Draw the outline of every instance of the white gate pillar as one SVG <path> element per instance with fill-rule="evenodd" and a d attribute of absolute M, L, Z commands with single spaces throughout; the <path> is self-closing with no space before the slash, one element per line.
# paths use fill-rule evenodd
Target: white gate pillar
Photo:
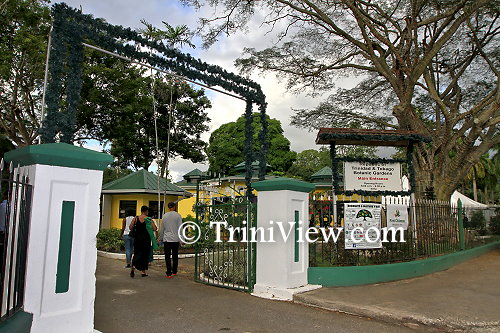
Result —
<path fill-rule="evenodd" d="M 24 311 L 33 314 L 31 333 L 89 333 L 93 332 L 95 290 L 96 248 L 96 236 L 99 226 L 99 202 L 103 170 L 112 162 L 112 156 L 87 149 L 63 143 L 53 143 L 23 147 L 6 153 L 4 158 L 15 166 L 19 165 L 19 173 L 28 174 L 33 188 L 33 198 L 28 246 Z"/>
<path fill-rule="evenodd" d="M 273 229 L 274 242 L 257 242 L 256 281 L 253 294 L 260 297 L 287 300 L 292 300 L 294 294 L 319 288 L 322 286 L 308 285 L 307 274 L 309 263 L 309 245 L 306 239 L 305 235 L 309 226 L 309 193 L 316 187 L 312 184 L 298 180 L 286 178 L 278 178 L 257 182 L 251 185 L 258 191 L 257 216 L 257 228 L 261 227 L 265 230 L 265 234 L 269 235 L 268 229 Z M 287 239 L 283 237 L 277 222 L 281 222 L 285 233 L 290 235 Z M 294 222 L 293 227 L 288 222 Z"/>

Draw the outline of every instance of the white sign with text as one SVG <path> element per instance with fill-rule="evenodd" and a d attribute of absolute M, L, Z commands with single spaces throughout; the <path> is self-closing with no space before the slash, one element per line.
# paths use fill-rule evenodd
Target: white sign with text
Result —
<path fill-rule="evenodd" d="M 344 165 L 345 190 L 383 191 L 402 191 L 401 176 L 401 167 L 400 163 L 379 163 L 357 162 L 345 162 Z"/>
<path fill-rule="evenodd" d="M 371 228 L 377 228 L 380 232 L 381 226 L 381 219 L 380 215 L 381 211 L 381 204 L 357 203 L 344 203 L 344 210 L 345 242 L 345 249 L 369 249 L 380 248 L 382 247 L 382 243 L 375 230 L 367 230 Z M 368 242 L 367 235 L 372 240 L 377 240 L 373 242 Z"/>
<path fill-rule="evenodd" d="M 407 231 L 408 227 L 408 210 L 407 206 L 401 205 L 395 205 L 387 204 L 387 227 L 390 228 L 392 227 L 397 228 L 402 228 Z"/>

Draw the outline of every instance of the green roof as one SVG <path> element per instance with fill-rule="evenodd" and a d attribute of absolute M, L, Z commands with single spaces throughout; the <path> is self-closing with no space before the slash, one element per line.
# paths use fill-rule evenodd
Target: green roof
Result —
<path fill-rule="evenodd" d="M 245 169 L 245 161 L 243 161 L 235 166 L 234 169 L 237 171 L 244 171 Z M 253 162 L 252 163 L 252 169 L 255 170 L 259 169 L 260 163 L 260 161 L 255 161 Z M 272 167 L 268 164 L 266 164 L 266 170 L 268 170 Z"/>
<path fill-rule="evenodd" d="M 196 168 L 182 176 L 185 180 L 194 179 L 207 179 L 208 177 L 207 172 L 204 172 Z"/>
<path fill-rule="evenodd" d="M 311 176 L 310 178 L 313 179 L 324 179 L 328 178 L 331 179 L 332 175 L 332 170 L 330 167 L 326 166 L 324 167 L 312 175 Z"/>
<path fill-rule="evenodd" d="M 161 192 L 178 192 L 183 193 L 184 191 L 182 188 L 169 182 L 163 178 L 160 178 L 156 175 L 143 169 L 103 185 L 102 191 L 125 190 L 130 190 L 130 192 L 138 191 L 139 190 L 148 192 L 149 191 L 154 192 L 158 191 L 158 177 L 159 179 L 159 187 Z"/>
<path fill-rule="evenodd" d="M 114 160 L 111 155 L 76 146 L 65 143 L 48 143 L 50 144 L 33 145 L 22 147 L 5 153 L 5 158 L 6 162 L 13 162 L 14 165 L 24 166 L 37 164 L 57 166 L 83 169 L 98 170 L 104 170 Z"/>

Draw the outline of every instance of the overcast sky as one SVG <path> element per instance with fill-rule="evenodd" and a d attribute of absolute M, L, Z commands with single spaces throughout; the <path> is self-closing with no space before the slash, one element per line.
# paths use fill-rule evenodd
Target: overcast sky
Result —
<path fill-rule="evenodd" d="M 162 21 L 167 21 L 173 26 L 185 24 L 193 30 L 197 27 L 198 18 L 209 15 L 208 8 L 203 12 L 197 12 L 192 8 L 184 6 L 177 0 L 64 0 L 69 5 L 76 8 L 82 8 L 83 12 L 104 18 L 110 23 L 136 28 L 142 27 L 140 20 L 144 19 L 158 27 L 162 26 Z M 292 150 L 299 152 L 305 149 L 318 148 L 314 142 L 316 133 L 290 126 L 290 117 L 292 113 L 292 108 L 310 108 L 316 106 L 323 98 L 313 98 L 303 95 L 297 95 L 287 92 L 285 88 L 274 75 L 261 76 L 256 74 L 251 77 L 261 85 L 263 90 L 267 97 L 269 116 L 280 120 L 284 129 L 285 135 L 290 141 Z M 260 49 L 271 46 L 276 40 L 272 33 L 267 35 L 268 28 L 260 26 L 261 21 L 257 15 L 250 25 L 251 29 L 247 32 L 242 32 L 222 39 L 207 50 L 201 48 L 199 38 L 195 39 L 196 49 L 187 49 L 183 50 L 209 63 L 219 65 L 227 70 L 236 72 L 233 61 L 241 55 L 244 47 L 253 47 Z M 203 138 L 207 141 L 211 132 L 225 123 L 234 121 L 244 113 L 244 102 L 222 94 L 208 93 L 214 107 L 207 111 L 211 119 L 210 132 L 204 134 Z M 195 164 L 187 160 L 177 159 L 170 162 L 170 171 L 174 181 L 180 180 L 184 174 L 197 167 L 205 171 L 209 165 Z M 90 142 L 88 147 L 99 150 L 98 143 Z"/>

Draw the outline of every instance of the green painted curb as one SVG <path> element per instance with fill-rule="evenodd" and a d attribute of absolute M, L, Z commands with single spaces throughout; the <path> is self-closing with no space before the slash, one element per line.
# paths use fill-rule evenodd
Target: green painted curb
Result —
<path fill-rule="evenodd" d="M 22 311 L 18 311 L 18 312 L 8 319 L 0 324 L 0 333 L 29 333 L 31 330 L 33 315 Z"/>
<path fill-rule="evenodd" d="M 16 166 L 25 166 L 37 164 L 95 170 L 103 170 L 113 161 L 113 157 L 109 154 L 98 152 L 88 149 L 71 145 L 66 143 L 49 143 L 51 144 L 32 145 L 19 148 L 5 153 L 4 157 L 7 163 L 11 162 Z"/>
<path fill-rule="evenodd" d="M 304 181 L 288 178 L 281 177 L 252 183 L 253 188 L 260 192 L 263 191 L 291 190 L 293 191 L 304 192 L 308 193 L 315 189 L 315 185 Z"/>
<path fill-rule="evenodd" d="M 444 270 L 462 262 L 480 255 L 496 248 L 500 248 L 500 242 L 495 242 L 471 249 L 431 258 L 407 262 L 391 264 L 360 266 L 332 267 L 308 267 L 308 283 L 327 287 L 334 286 L 349 286 L 371 284 L 406 279 L 424 275 Z"/>

